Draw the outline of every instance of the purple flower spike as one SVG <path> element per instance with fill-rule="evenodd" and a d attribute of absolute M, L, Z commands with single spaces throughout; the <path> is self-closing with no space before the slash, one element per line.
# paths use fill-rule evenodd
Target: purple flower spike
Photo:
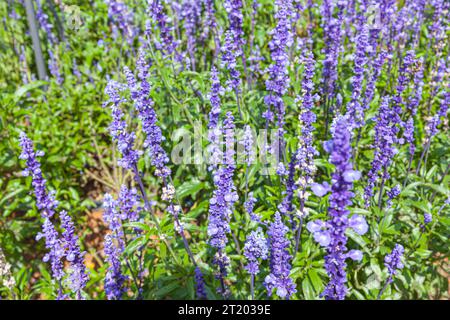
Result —
<path fill-rule="evenodd" d="M 425 213 L 424 216 L 424 225 L 426 225 L 432 222 L 432 215 L 429 213 Z"/>
<path fill-rule="evenodd" d="M 119 165 L 126 169 L 131 169 L 135 167 L 142 152 L 134 150 L 135 132 L 127 133 L 127 125 L 125 120 L 123 119 L 124 115 L 119 105 L 125 100 L 120 97 L 120 92 L 126 88 L 123 85 L 114 81 L 110 81 L 105 88 L 105 92 L 110 98 L 106 104 L 111 104 L 112 120 L 110 127 L 110 132 L 113 139 L 118 144 L 118 149 L 122 156 L 123 157 L 117 161 Z"/>
<path fill-rule="evenodd" d="M 23 173 L 26 176 L 31 176 L 32 180 L 32 184 L 36 200 L 36 204 L 44 221 L 42 227 L 42 231 L 37 235 L 36 239 L 45 238 L 45 245 L 48 251 L 42 261 L 50 263 L 53 277 L 57 280 L 62 279 L 64 275 L 62 259 L 63 259 L 64 255 L 63 245 L 55 228 L 50 219 L 55 213 L 58 203 L 54 197 L 53 192 L 48 193 L 46 186 L 46 181 L 43 177 L 40 164 L 37 158 L 45 154 L 41 151 L 34 151 L 33 142 L 22 132 L 20 135 L 20 139 L 19 143 L 22 149 L 22 154 L 18 157 L 26 162 L 26 168 Z"/>
<path fill-rule="evenodd" d="M 259 227 L 256 231 L 252 231 L 248 236 L 244 248 L 244 255 L 247 259 L 248 262 L 245 268 L 250 274 L 255 275 L 259 273 L 259 259 L 266 260 L 268 255 L 267 241 L 263 234 L 261 229 Z"/>
<path fill-rule="evenodd" d="M 265 98 L 265 103 L 267 106 L 267 110 L 263 115 L 268 122 L 272 121 L 274 115 L 270 108 L 273 106 L 276 112 L 278 120 L 277 127 L 283 133 L 282 129 L 284 122 L 285 106 L 282 98 L 288 90 L 290 79 L 289 81 L 288 68 L 289 64 L 288 49 L 292 46 L 293 40 L 291 29 L 292 25 L 291 18 L 293 11 L 292 0 L 276 0 L 275 3 L 277 10 L 275 14 L 275 18 L 277 22 L 275 29 L 271 31 L 272 38 L 269 44 L 269 48 L 271 53 L 272 63 L 266 71 L 270 77 L 266 81 L 266 88 L 269 93 Z"/>
<path fill-rule="evenodd" d="M 71 218 L 66 211 L 60 211 L 61 225 L 64 230 L 62 234 L 63 246 L 65 251 L 66 259 L 70 262 L 69 283 L 71 289 L 76 295 L 77 299 L 82 299 L 81 292 L 86 285 L 89 279 L 84 261 L 84 256 L 86 252 L 81 251 L 78 241 L 78 237 L 75 233 L 75 230 L 73 222 Z"/>
<path fill-rule="evenodd" d="M 200 299 L 206 299 L 207 297 L 203 275 L 199 267 L 196 267 L 195 270 L 195 276 L 196 290 L 197 298 Z"/>
<path fill-rule="evenodd" d="M 121 252 L 119 248 L 114 244 L 111 234 L 105 235 L 104 248 L 105 256 L 108 263 L 108 268 L 105 277 L 105 292 L 108 300 L 120 300 L 125 292 L 125 284 L 127 277 L 123 275 L 121 268 L 121 261 L 120 263 Z"/>
<path fill-rule="evenodd" d="M 385 260 L 384 258 L 384 263 L 388 270 L 389 276 L 388 281 L 386 282 L 391 283 L 393 282 L 393 278 L 396 274 L 398 269 L 402 269 L 404 266 L 402 262 L 401 261 L 402 255 L 403 257 L 404 250 L 403 246 L 399 244 L 396 244 L 394 248 L 390 254 L 386 255 Z"/>
<path fill-rule="evenodd" d="M 62 279 L 64 275 L 63 266 L 62 260 L 64 256 L 64 248 L 58 233 L 52 223 L 48 217 L 44 217 L 44 222 L 42 226 L 42 232 L 38 233 L 35 240 L 45 239 L 45 245 L 48 251 L 43 258 L 43 262 L 50 262 L 53 277 L 58 281 Z"/>
<path fill-rule="evenodd" d="M 226 268 L 229 264 L 229 260 L 225 252 L 225 248 L 228 242 L 227 235 L 230 231 L 229 221 L 235 202 L 239 199 L 233 181 L 233 177 L 235 168 L 234 157 L 235 152 L 234 149 L 234 119 L 230 111 L 228 112 L 225 119 L 223 128 L 225 140 L 225 144 L 224 165 L 214 172 L 214 181 L 215 189 L 212 197 L 210 201 L 208 223 L 208 228 L 209 244 L 213 247 L 217 249 L 217 253 L 214 262 L 219 268 L 219 277 L 223 284 L 223 279 L 226 275 Z M 223 286 L 219 291 L 225 294 Z"/>
<path fill-rule="evenodd" d="M 265 279 L 265 285 L 269 295 L 273 295 L 274 289 L 276 289 L 276 293 L 280 298 L 287 299 L 296 292 L 295 284 L 289 276 L 291 268 L 291 261 L 292 257 L 289 253 L 288 248 L 290 244 L 289 240 L 286 239 L 286 233 L 288 232 L 288 228 L 284 224 L 279 213 L 277 212 L 274 219 L 269 228 L 268 232 L 270 247 L 270 274 Z"/>
<path fill-rule="evenodd" d="M 332 176 L 333 184 L 331 188 L 330 205 L 328 213 L 331 218 L 327 223 L 327 229 L 330 235 L 330 241 L 327 247 L 327 254 L 325 257 L 325 268 L 330 278 L 329 282 L 322 294 L 328 300 L 343 300 L 347 292 L 346 281 L 346 264 L 345 259 L 348 253 L 346 245 L 348 240 L 345 232 L 347 228 L 351 227 L 349 220 L 352 221 L 353 225 L 362 233 L 367 231 L 366 226 L 358 217 L 351 219 L 348 218 L 349 212 L 347 208 L 352 202 L 353 192 L 351 192 L 353 181 L 360 176 L 352 170 L 351 157 L 351 147 L 350 143 L 351 135 L 350 131 L 351 129 L 345 117 L 340 116 L 336 119 L 332 127 L 333 138 L 330 147 L 330 163 L 335 166 L 335 171 Z M 319 238 L 320 234 L 316 238 L 323 244 L 329 241 L 322 233 L 322 238 Z"/>

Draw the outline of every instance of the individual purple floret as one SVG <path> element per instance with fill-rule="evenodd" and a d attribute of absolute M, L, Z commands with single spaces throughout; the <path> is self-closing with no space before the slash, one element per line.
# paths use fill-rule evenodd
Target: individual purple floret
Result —
<path fill-rule="evenodd" d="M 255 231 L 252 231 L 248 236 L 244 248 L 244 255 L 247 260 L 247 264 L 245 268 L 251 275 L 255 275 L 259 273 L 259 259 L 266 260 L 268 255 L 267 241 L 262 232 L 261 228 L 259 228 Z"/>
<path fill-rule="evenodd" d="M 269 296 L 273 295 L 275 289 L 276 294 L 281 298 L 288 299 L 297 292 L 295 284 L 289 276 L 291 268 L 291 261 L 292 257 L 289 253 L 288 249 L 290 245 L 290 241 L 285 237 L 289 229 L 284 224 L 281 219 L 281 215 L 277 212 L 275 214 L 274 220 L 270 225 L 268 230 L 270 257 L 270 274 L 265 279 L 264 284 L 268 292 Z"/>
<path fill-rule="evenodd" d="M 199 267 L 195 267 L 195 276 L 196 290 L 197 298 L 200 299 L 206 299 L 207 297 L 203 275 Z"/>
<path fill-rule="evenodd" d="M 70 262 L 69 281 L 69 285 L 71 289 L 76 295 L 76 299 L 82 299 L 81 292 L 86 285 L 89 279 L 86 267 L 84 263 L 84 256 L 86 252 L 81 251 L 78 237 L 75 232 L 73 221 L 66 211 L 61 211 L 60 214 L 61 222 L 61 226 L 64 230 L 62 233 L 62 242 L 66 258 Z"/>
<path fill-rule="evenodd" d="M 393 278 L 396 274 L 398 270 L 403 268 L 404 266 L 402 262 L 401 261 L 402 258 L 404 253 L 404 249 L 402 245 L 398 244 L 396 244 L 394 248 L 390 254 L 386 255 L 384 262 L 385 265 L 388 270 L 389 276 L 387 282 L 388 284 L 393 282 Z"/>

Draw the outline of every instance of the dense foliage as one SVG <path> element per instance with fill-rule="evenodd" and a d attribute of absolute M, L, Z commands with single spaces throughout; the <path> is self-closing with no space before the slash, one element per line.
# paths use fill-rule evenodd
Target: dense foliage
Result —
<path fill-rule="evenodd" d="M 21 0 L 0 2 L 3 24 L 0 34 L 0 299 L 19 299 L 449 299 L 448 268 L 450 208 L 449 63 L 450 2 L 443 0 L 221 0 L 97 0 L 91 1 Z M 26 4 L 33 3 L 39 38 L 33 40 L 32 15 L 27 17 Z M 39 56 L 36 45 L 41 47 L 46 76 L 38 73 Z"/>

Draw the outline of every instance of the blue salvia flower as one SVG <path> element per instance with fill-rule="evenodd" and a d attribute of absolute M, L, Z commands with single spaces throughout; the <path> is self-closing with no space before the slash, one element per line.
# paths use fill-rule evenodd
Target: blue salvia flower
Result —
<path fill-rule="evenodd" d="M 229 72 L 229 78 L 226 83 L 226 87 L 225 87 L 227 91 L 233 91 L 236 93 L 240 93 L 240 83 L 241 85 L 240 73 L 237 69 L 237 64 L 236 59 L 237 55 L 235 49 L 236 51 L 234 40 L 234 36 L 232 31 L 228 30 L 225 34 L 225 38 L 224 43 L 221 48 L 222 57 L 221 60 L 221 68 L 226 68 Z"/>
<path fill-rule="evenodd" d="M 417 109 L 422 99 L 423 88 L 424 84 L 423 78 L 424 74 L 424 69 L 423 58 L 419 58 L 417 61 L 418 64 L 418 68 L 417 72 L 415 72 L 413 81 L 414 85 L 414 93 L 411 97 L 408 104 L 407 103 L 407 108 L 411 113 L 412 116 L 416 115 L 418 110 Z"/>
<path fill-rule="evenodd" d="M 162 146 L 162 143 L 165 139 L 160 128 L 157 123 L 157 115 L 153 107 L 154 103 L 152 99 L 149 97 L 150 87 L 148 80 L 149 67 L 145 60 L 145 53 L 142 49 L 139 53 L 137 64 L 138 76 L 141 83 L 139 89 L 136 88 L 134 77 L 129 69 L 125 68 L 125 72 L 127 76 L 128 85 L 132 94 L 135 92 L 133 97 L 135 107 L 142 125 L 142 131 L 145 133 L 144 148 L 150 154 L 151 163 L 155 168 L 155 175 L 162 178 L 165 178 L 169 176 L 171 172 L 167 165 L 169 158 Z"/>
<path fill-rule="evenodd" d="M 140 198 L 135 188 L 128 188 L 124 185 L 122 185 L 120 191 L 118 199 L 118 204 L 120 208 L 120 218 L 123 220 L 127 220 L 133 222 L 139 220 L 139 212 L 141 211 L 140 202 Z"/>
<path fill-rule="evenodd" d="M 316 120 L 316 114 L 312 111 L 314 106 L 314 94 L 313 96 L 314 86 L 313 78 L 314 76 L 315 62 L 314 57 L 311 51 L 308 51 L 305 55 L 305 67 L 304 76 L 302 82 L 302 97 L 298 100 L 301 104 L 299 119 L 299 124 L 301 128 L 301 135 L 298 144 L 298 151 L 295 157 L 296 159 L 296 167 L 301 173 L 301 178 L 296 183 L 297 186 L 303 190 L 312 182 L 312 177 L 316 170 L 314 163 L 314 156 L 319 154 L 313 144 L 313 140 L 314 124 Z"/>
<path fill-rule="evenodd" d="M 281 203 L 278 207 L 281 214 L 285 215 L 292 212 L 294 210 L 293 201 L 294 193 L 297 187 L 294 180 L 295 170 L 296 164 L 295 159 L 296 161 L 297 154 L 295 153 L 292 157 L 289 163 L 287 171 L 287 176 L 285 180 L 286 189 L 283 194 L 285 195 Z M 280 175 L 284 169 L 283 163 L 280 163 L 280 169 L 278 172 Z M 291 218 L 291 222 L 293 221 Z"/>
<path fill-rule="evenodd" d="M 108 267 L 105 277 L 105 284 L 104 286 L 106 295 L 108 300 L 120 300 L 125 292 L 126 292 L 125 283 L 127 281 L 127 277 L 123 275 L 121 268 L 121 262 L 120 258 L 122 253 L 118 247 L 114 243 L 112 234 L 106 234 L 104 242 L 104 251 Z"/>
<path fill-rule="evenodd" d="M 215 34 L 217 28 L 217 24 L 215 14 L 214 1 L 212 0 L 202 0 L 205 9 L 204 10 L 205 14 L 204 15 L 203 23 L 202 24 L 203 30 L 200 36 L 200 38 L 203 44 L 206 40 L 207 40 L 210 34 L 213 34 L 215 38 L 216 38 L 218 37 Z M 217 45 L 218 42 L 217 39 L 216 39 L 215 40 Z"/>
<path fill-rule="evenodd" d="M 109 128 L 113 140 L 117 142 L 118 149 L 122 156 L 118 161 L 118 165 L 126 169 L 133 169 L 136 165 L 142 152 L 134 150 L 134 144 L 136 137 L 134 132 L 129 133 L 127 130 L 127 126 L 126 122 L 123 118 L 124 116 L 119 104 L 125 101 L 120 95 L 120 92 L 125 89 L 124 85 L 112 80 L 108 82 L 104 92 L 111 98 L 104 104 L 109 104 L 112 112 L 112 121 Z"/>
<path fill-rule="evenodd" d="M 409 152 L 411 156 L 411 157 L 414 155 L 416 148 L 414 143 L 415 139 L 414 134 L 414 119 L 412 116 L 404 125 L 404 131 L 403 135 L 405 139 L 406 142 L 409 143 Z"/>
<path fill-rule="evenodd" d="M 362 126 L 364 121 L 364 109 L 361 103 L 361 95 L 364 76 L 368 59 L 366 54 L 369 46 L 369 40 L 368 27 L 364 23 L 364 19 L 361 15 L 358 19 L 356 43 L 356 49 L 354 61 L 354 75 L 352 79 L 352 94 L 350 104 L 349 102 L 347 113 L 351 121 L 350 125 L 357 128 Z"/>
<path fill-rule="evenodd" d="M 321 12 L 323 19 L 323 23 L 325 47 L 324 51 L 325 55 L 325 59 L 323 62 L 323 80 L 324 84 L 323 93 L 324 97 L 327 101 L 331 101 L 335 93 L 336 83 L 338 76 L 337 68 L 339 56 L 341 49 L 342 32 L 341 28 L 343 24 L 343 20 L 344 2 L 337 2 L 338 13 L 336 18 L 333 15 L 334 7 L 332 4 L 333 2 L 329 0 L 324 0 L 321 7 Z"/>
<path fill-rule="evenodd" d="M 28 138 L 24 132 L 21 132 L 19 142 L 22 152 L 19 158 L 26 161 L 26 168 L 23 172 L 23 176 L 32 176 L 32 184 L 36 200 L 36 204 L 43 217 L 51 218 L 54 214 L 58 203 L 54 197 L 54 192 L 48 192 L 46 186 L 46 181 L 43 177 L 40 164 L 36 157 L 43 157 L 44 152 L 39 150 L 35 152 L 34 149 L 33 142 Z"/>
<path fill-rule="evenodd" d="M 400 186 L 398 185 L 397 185 L 392 188 L 392 189 L 387 192 L 388 198 L 386 205 L 387 205 L 387 208 L 390 208 L 392 204 L 392 200 L 397 197 L 401 192 Z"/>
<path fill-rule="evenodd" d="M 335 166 L 335 170 L 332 176 L 332 181 L 330 201 L 330 205 L 328 213 L 331 219 L 326 222 L 320 220 L 312 221 L 307 224 L 307 229 L 312 232 L 316 241 L 321 245 L 327 247 L 327 254 L 325 257 L 325 268 L 330 279 L 322 295 L 329 300 L 340 300 L 344 299 L 347 292 L 346 283 L 346 258 L 350 258 L 354 260 L 362 260 L 362 253 L 358 250 L 353 250 L 347 251 L 347 239 L 346 232 L 347 228 L 351 228 L 360 235 L 367 233 L 368 226 L 363 216 L 355 215 L 349 218 L 349 212 L 347 208 L 352 203 L 352 199 L 354 195 L 352 191 L 353 182 L 359 179 L 361 175 L 359 172 L 352 169 L 351 156 L 351 148 L 350 141 L 351 137 L 350 128 L 345 117 L 342 116 L 337 118 L 332 129 L 333 133 L 333 139 L 326 143 L 326 151 L 330 153 L 330 163 Z"/>
<path fill-rule="evenodd" d="M 385 256 L 384 263 L 386 267 L 388 270 L 389 277 L 388 278 L 387 283 L 391 283 L 393 282 L 393 278 L 396 274 L 398 270 L 403 268 L 404 266 L 401 260 L 404 253 L 404 249 L 402 245 L 398 244 L 395 244 L 395 246 L 391 253 Z"/>
<path fill-rule="evenodd" d="M 104 210 L 103 218 L 112 232 L 106 235 L 104 241 L 104 249 L 106 260 L 108 263 L 108 267 L 105 278 L 105 292 L 109 300 L 120 300 L 126 290 L 125 283 L 128 278 L 122 273 L 121 262 L 123 253 L 125 249 L 125 237 L 122 220 L 126 220 L 130 217 L 134 219 L 136 215 L 134 212 L 137 206 L 137 195 L 135 190 L 126 188 L 127 187 L 122 185 L 118 200 L 113 199 L 112 195 L 106 194 L 104 197 Z"/>
<path fill-rule="evenodd" d="M 392 102 L 393 106 L 392 107 L 395 113 L 400 114 L 402 113 L 402 106 L 404 102 L 402 96 L 402 95 L 406 88 L 410 79 L 412 71 L 411 67 L 417 63 L 417 61 L 414 57 L 415 54 L 413 50 L 407 52 L 399 69 L 399 75 L 397 80 L 396 93 L 392 98 Z M 398 124 L 402 125 L 401 119 Z"/>
<path fill-rule="evenodd" d="M 82 76 L 82 75 L 80 71 L 76 62 L 76 61 L 75 57 L 72 61 L 72 70 L 73 74 L 77 79 L 79 84 L 80 82 L 81 84 Z"/>
<path fill-rule="evenodd" d="M 266 260 L 268 256 L 268 246 L 267 241 L 260 227 L 256 231 L 252 231 L 247 237 L 244 248 L 244 256 L 246 257 L 247 261 L 245 268 L 251 275 L 251 296 L 254 300 L 254 285 L 255 277 L 259 272 L 260 260 Z"/>
<path fill-rule="evenodd" d="M 447 116 L 448 110 L 449 110 L 450 100 L 450 84 L 448 85 L 447 86 L 445 93 L 444 91 L 444 96 L 439 108 L 437 112 L 437 116 L 439 116 L 441 121 L 444 121 Z"/>
<path fill-rule="evenodd" d="M 249 192 L 247 196 L 247 200 L 244 203 L 244 207 L 252 222 L 253 221 L 259 223 L 261 222 L 261 217 L 255 213 L 254 212 L 254 207 L 257 201 L 257 199 L 253 196 L 253 192 Z"/>
<path fill-rule="evenodd" d="M 283 126 L 284 122 L 285 106 L 282 98 L 288 90 L 290 81 L 288 72 L 289 60 L 288 52 L 293 43 L 291 16 L 293 12 L 292 3 L 290 0 L 276 0 L 275 3 L 277 10 L 274 16 L 277 22 L 276 27 L 271 32 L 272 38 L 269 43 L 269 47 L 271 54 L 272 64 L 266 70 L 268 77 L 266 81 L 266 89 L 269 93 L 265 97 L 265 102 L 267 109 L 262 115 L 266 119 L 267 123 L 273 121 L 274 117 L 272 105 L 277 115 L 277 126 L 280 131 L 279 138 L 283 135 Z"/>
<path fill-rule="evenodd" d="M 57 39 L 54 33 L 53 32 L 53 25 L 49 22 L 48 17 L 48 16 L 43 10 L 40 0 L 35 1 L 37 5 L 36 18 L 47 37 L 51 45 L 55 45 L 57 43 Z"/>
<path fill-rule="evenodd" d="M 373 99 L 375 90 L 375 85 L 380 75 L 387 56 L 387 52 L 383 50 L 377 54 L 373 60 L 370 65 L 371 69 L 365 89 L 363 102 L 362 106 L 364 110 L 368 110 Z"/>
<path fill-rule="evenodd" d="M 43 178 L 40 164 L 37 159 L 45 154 L 41 151 L 34 151 L 33 143 L 23 131 L 20 135 L 20 144 L 22 152 L 19 158 L 26 161 L 26 168 L 23 172 L 24 176 L 31 176 L 37 206 L 44 221 L 42 227 L 42 231 L 37 235 L 36 240 L 40 240 L 41 238 L 45 238 L 45 245 L 48 251 L 42 261 L 50 263 L 53 277 L 60 282 L 64 275 L 62 260 L 64 256 L 64 249 L 59 235 L 50 219 L 55 213 L 58 203 L 55 199 L 53 192 L 49 193 L 46 187 L 46 180 Z"/>
<path fill-rule="evenodd" d="M 224 91 L 219 79 L 218 72 L 215 66 L 212 66 L 211 71 L 211 88 L 208 97 L 210 101 L 211 105 L 211 109 L 209 114 L 209 118 L 208 129 L 216 128 L 218 126 L 221 108 L 220 109 L 221 103 L 221 96 L 223 95 Z"/>
<path fill-rule="evenodd" d="M 174 229 L 181 235 L 186 249 L 192 262 L 196 264 L 195 260 L 191 252 L 178 215 L 181 211 L 181 207 L 174 204 L 175 193 L 175 189 L 170 180 L 171 169 L 167 166 L 169 158 L 161 144 L 165 139 L 160 128 L 157 123 L 157 115 L 153 107 L 154 103 L 149 96 L 151 86 L 148 81 L 149 73 L 149 68 L 145 58 L 145 51 L 141 49 L 138 56 L 136 69 L 138 70 L 139 87 L 133 74 L 128 68 L 124 68 L 128 86 L 136 109 L 138 113 L 138 117 L 142 125 L 142 130 L 145 135 L 144 146 L 144 150 L 148 152 L 151 160 L 151 164 L 155 167 L 155 175 L 161 178 L 164 184 L 161 195 L 161 199 L 168 202 L 167 211 L 171 214 L 174 219 Z M 141 191 L 146 209 L 150 211 L 150 205 L 143 189 L 141 177 L 137 170 L 136 162 L 131 168 L 135 174 L 135 178 L 140 186 Z M 119 100 L 120 97 L 114 96 L 114 100 Z"/>
<path fill-rule="evenodd" d="M 251 128 L 249 125 L 245 125 L 242 140 L 240 143 L 243 147 L 243 151 L 244 161 L 247 166 L 250 166 L 255 160 L 255 150 L 253 133 Z"/>
<path fill-rule="evenodd" d="M 267 241 L 260 227 L 256 231 L 252 231 L 247 237 L 246 242 L 244 248 L 244 255 L 247 260 L 247 264 L 244 268 L 253 276 L 259 273 L 259 263 L 260 265 L 259 259 L 266 260 L 268 255 L 268 250 Z"/>
<path fill-rule="evenodd" d="M 187 50 L 190 57 L 190 61 L 189 61 L 193 71 L 195 72 L 196 68 L 195 61 L 196 63 L 195 55 L 197 47 L 196 33 L 200 25 L 201 9 L 201 1 L 193 0 L 183 0 L 181 3 L 181 16 L 185 24 L 183 24 L 187 38 Z"/>
<path fill-rule="evenodd" d="M 70 264 L 69 281 L 69 285 L 71 289 L 76 295 L 77 299 L 82 299 L 81 292 L 86 285 L 89 279 L 86 267 L 84 264 L 84 258 L 85 252 L 80 249 L 78 237 L 75 232 L 73 221 L 66 211 L 61 211 L 60 214 L 61 222 L 61 226 L 64 230 L 62 233 L 63 247 L 65 251 L 65 255 Z"/>
<path fill-rule="evenodd" d="M 64 275 L 63 264 L 62 260 L 65 256 L 63 245 L 58 233 L 55 228 L 49 217 L 44 216 L 44 222 L 42 226 L 42 232 L 39 232 L 36 237 L 36 240 L 45 239 L 45 245 L 48 251 L 43 258 L 43 262 L 50 262 L 53 277 L 60 282 Z"/>
<path fill-rule="evenodd" d="M 50 72 L 52 76 L 56 79 L 57 84 L 60 85 L 62 84 L 64 80 L 59 68 L 58 62 L 55 57 L 53 52 L 52 49 L 50 49 L 48 50 L 49 58 L 48 63 Z"/>
<path fill-rule="evenodd" d="M 270 225 L 268 230 L 270 257 L 270 274 L 265 279 L 264 284 L 268 292 L 268 296 L 273 295 L 275 288 L 276 290 L 276 294 L 281 298 L 289 299 L 296 291 L 295 284 L 289 276 L 291 268 L 291 262 L 292 256 L 290 255 L 288 250 L 290 243 L 286 236 L 288 229 L 281 220 L 281 216 L 277 211 L 275 214 L 274 220 Z"/>
<path fill-rule="evenodd" d="M 113 33 L 114 37 L 117 37 L 118 30 L 130 45 L 133 41 L 136 33 L 136 29 L 133 24 L 134 22 L 134 17 L 133 12 L 129 9 L 125 3 L 121 1 L 111 0 L 104 0 L 108 8 L 108 18 L 112 21 Z"/>
<path fill-rule="evenodd" d="M 150 3 L 147 11 L 153 22 L 156 26 L 159 33 L 159 39 L 153 38 L 154 42 L 153 43 L 156 49 L 162 52 L 165 57 L 174 53 L 179 43 L 174 38 L 172 34 L 173 32 L 173 27 L 170 20 L 164 10 L 163 6 L 159 0 L 155 0 Z M 145 33 L 147 37 L 151 37 L 152 33 L 152 24 L 149 19 L 146 23 L 146 28 Z"/>
<path fill-rule="evenodd" d="M 239 199 L 233 181 L 233 177 L 235 168 L 234 157 L 234 119 L 230 111 L 228 112 L 223 126 L 225 141 L 225 146 L 226 150 L 224 156 L 224 164 L 214 174 L 214 182 L 215 188 L 213 196 L 210 200 L 208 223 L 208 228 L 209 244 L 217 250 L 214 262 L 219 268 L 219 277 L 221 281 L 221 289 L 218 291 L 225 295 L 225 289 L 223 280 L 227 273 L 226 269 L 229 264 L 229 259 L 225 252 L 225 248 L 228 241 L 227 235 L 230 231 L 229 221 L 231 216 L 234 204 Z"/>
<path fill-rule="evenodd" d="M 243 19 L 242 6 L 243 8 L 242 0 L 225 0 L 224 4 L 225 11 L 227 12 L 229 24 L 229 28 L 233 37 L 234 50 L 236 57 L 243 55 L 243 48 L 242 48 L 245 43 L 243 28 Z"/>
<path fill-rule="evenodd" d="M 367 208 L 370 204 L 371 198 L 373 197 L 375 184 L 380 176 L 386 181 L 389 177 L 388 168 L 394 156 L 398 151 L 396 147 L 396 143 L 401 143 L 401 140 L 397 136 L 400 129 L 397 126 L 401 121 L 400 115 L 398 107 L 394 106 L 390 107 L 390 97 L 384 97 L 380 105 L 378 115 L 376 119 L 374 144 L 371 146 L 374 150 L 374 157 L 372 161 L 370 169 L 367 175 L 368 177 L 368 181 L 364 191 L 364 197 Z"/>
<path fill-rule="evenodd" d="M 205 286 L 203 275 L 199 267 L 196 267 L 195 270 L 195 276 L 196 290 L 196 294 L 198 299 L 206 299 L 207 296 Z"/>
<path fill-rule="evenodd" d="M 208 139 L 210 143 L 208 149 L 210 156 L 209 161 L 210 165 L 207 169 L 214 171 L 217 167 L 222 161 L 222 149 L 220 145 L 221 133 L 219 126 L 219 120 L 221 109 L 221 96 L 224 92 L 224 89 L 221 84 L 218 75 L 217 69 L 213 66 L 211 70 L 211 89 L 208 95 L 209 101 L 210 99 L 211 109 L 209 113 L 208 132 Z"/>
<path fill-rule="evenodd" d="M 432 215 L 429 213 L 424 213 L 424 217 L 423 215 L 424 221 L 424 226 L 431 223 L 432 221 Z"/>

